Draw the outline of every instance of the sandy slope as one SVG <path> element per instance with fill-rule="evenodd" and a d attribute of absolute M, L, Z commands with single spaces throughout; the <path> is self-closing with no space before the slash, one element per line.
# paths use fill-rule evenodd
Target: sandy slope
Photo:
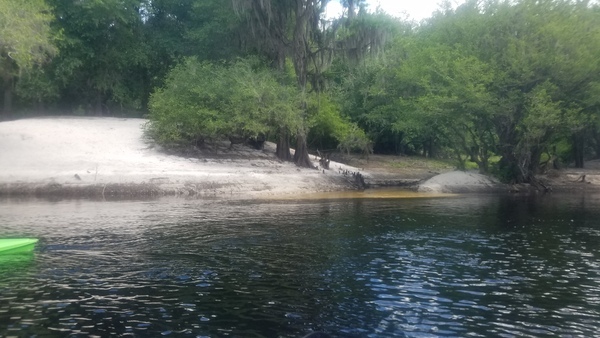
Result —
<path fill-rule="evenodd" d="M 452 193 L 484 192 L 507 191 L 506 187 L 502 185 L 497 181 L 489 177 L 474 172 L 452 171 L 438 175 L 437 175 L 420 184 L 418 187 L 419 192 Z"/>
<path fill-rule="evenodd" d="M 510 185 L 502 184 L 492 177 L 479 174 L 475 172 L 471 172 L 453 171 L 434 176 L 418 185 L 417 190 L 421 192 L 448 193 L 466 193 L 499 192 L 525 193 L 564 192 L 589 192 L 596 193 L 600 191 L 600 160 L 586 161 L 586 168 L 567 168 L 559 170 L 553 170 L 536 176 L 540 183 L 538 187 L 527 184 L 522 184 Z"/>
<path fill-rule="evenodd" d="M 27 119 L 0 123 L 0 190 L 6 194 L 28 194 L 63 193 L 68 195 L 127 194 L 174 194 L 244 197 L 351 189 L 350 177 L 340 174 L 341 170 L 358 171 L 358 169 L 333 162 L 330 170 L 301 169 L 290 163 L 283 163 L 274 158 L 274 145 L 268 144 L 263 152 L 238 145 L 232 150 L 222 149 L 220 156 L 184 156 L 168 155 L 143 136 L 144 119 L 59 117 Z"/>

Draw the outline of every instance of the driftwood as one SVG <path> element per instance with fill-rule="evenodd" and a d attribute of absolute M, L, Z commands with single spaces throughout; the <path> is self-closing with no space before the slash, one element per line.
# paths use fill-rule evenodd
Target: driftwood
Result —
<path fill-rule="evenodd" d="M 357 187 L 360 190 L 364 190 L 366 187 L 366 183 L 365 183 L 363 175 L 359 172 L 355 172 L 357 173 L 353 173 L 354 179 L 354 183 Z"/>
<path fill-rule="evenodd" d="M 541 180 L 532 175 L 531 175 L 529 180 L 531 185 L 536 188 L 536 190 L 540 191 L 545 193 L 552 192 L 552 187 L 550 186 L 548 186 Z"/>
<path fill-rule="evenodd" d="M 351 177 L 351 180 L 348 180 L 359 190 L 363 190 L 367 188 L 367 184 L 365 183 L 364 176 L 359 172 L 353 172 L 346 170 L 339 169 L 339 172 L 343 175 L 349 177 Z"/>

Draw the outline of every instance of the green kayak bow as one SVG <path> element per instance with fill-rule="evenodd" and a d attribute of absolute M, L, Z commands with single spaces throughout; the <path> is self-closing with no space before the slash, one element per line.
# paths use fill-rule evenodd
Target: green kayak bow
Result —
<path fill-rule="evenodd" d="M 33 251 L 35 245 L 38 241 L 38 239 L 26 238 L 13 238 L 11 239 L 0 239 L 0 255 L 6 254 L 10 254 Z"/>

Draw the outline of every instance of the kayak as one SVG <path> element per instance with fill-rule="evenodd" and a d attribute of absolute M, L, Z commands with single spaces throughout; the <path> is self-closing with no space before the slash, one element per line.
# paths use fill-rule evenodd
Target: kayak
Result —
<path fill-rule="evenodd" d="M 10 254 L 33 251 L 35 245 L 38 241 L 38 239 L 28 238 L 14 238 L 12 239 L 0 239 L 0 255 L 6 254 Z"/>

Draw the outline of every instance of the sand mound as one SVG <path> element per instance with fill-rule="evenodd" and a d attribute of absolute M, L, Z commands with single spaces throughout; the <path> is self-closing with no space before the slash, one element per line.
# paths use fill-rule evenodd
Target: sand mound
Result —
<path fill-rule="evenodd" d="M 485 192 L 493 192 L 505 189 L 502 185 L 493 178 L 472 172 L 453 171 L 447 173 L 441 174 L 433 177 L 418 186 L 418 192 L 449 193 Z"/>

